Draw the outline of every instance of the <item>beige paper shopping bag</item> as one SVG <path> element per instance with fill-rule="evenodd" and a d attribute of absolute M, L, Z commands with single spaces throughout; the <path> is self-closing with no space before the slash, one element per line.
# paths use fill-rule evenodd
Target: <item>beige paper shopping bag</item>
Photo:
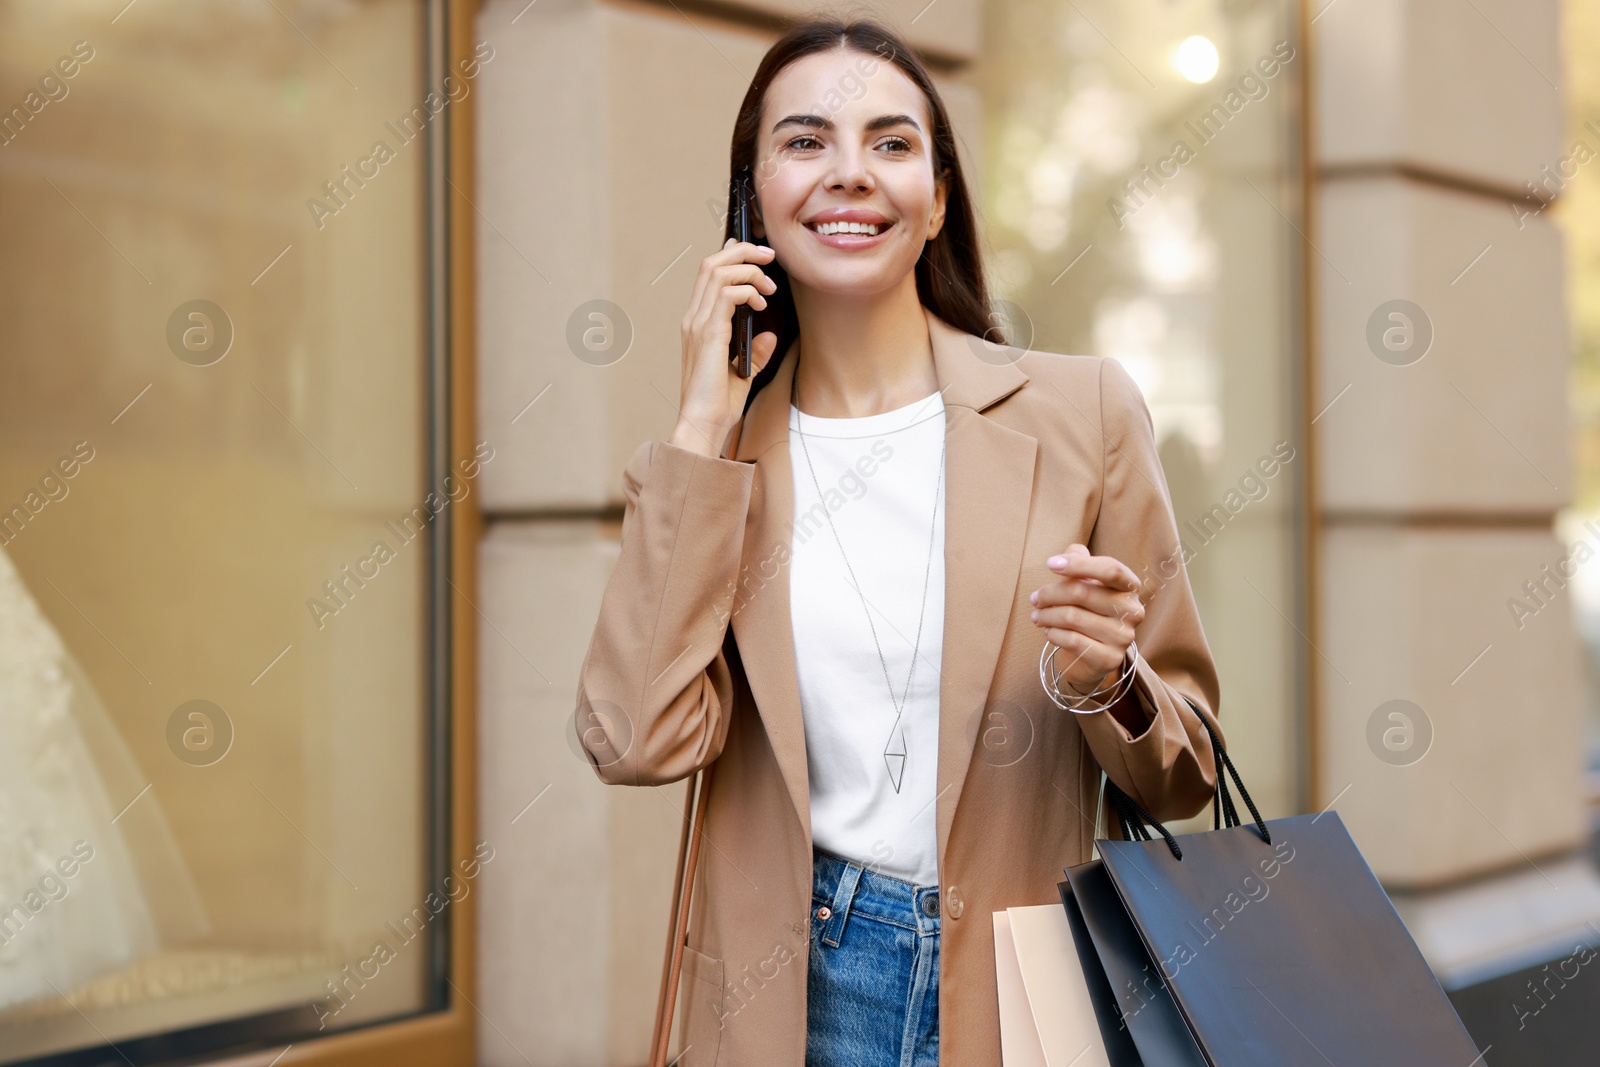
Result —
<path fill-rule="evenodd" d="M 995 950 L 1000 1013 L 1003 1067 L 1110 1067 L 1066 913 L 1061 905 L 1037 905 L 994 912 Z"/>

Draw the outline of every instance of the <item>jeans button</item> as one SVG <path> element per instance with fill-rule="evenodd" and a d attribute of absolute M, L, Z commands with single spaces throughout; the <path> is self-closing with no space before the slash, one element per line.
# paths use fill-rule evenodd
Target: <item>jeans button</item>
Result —
<path fill-rule="evenodd" d="M 819 907 L 816 914 L 818 919 L 825 921 L 831 917 L 831 908 L 826 905 Z"/>
<path fill-rule="evenodd" d="M 933 893 L 929 893 L 923 897 L 922 904 L 922 911 L 924 915 L 930 918 L 938 916 L 939 910 L 939 904 L 937 894 Z"/>

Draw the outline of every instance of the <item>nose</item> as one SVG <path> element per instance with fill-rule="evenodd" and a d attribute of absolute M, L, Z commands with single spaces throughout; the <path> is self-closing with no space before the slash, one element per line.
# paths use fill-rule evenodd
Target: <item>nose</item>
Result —
<path fill-rule="evenodd" d="M 875 180 L 867 164 L 865 151 L 858 147 L 841 147 L 832 155 L 833 165 L 826 178 L 826 185 L 831 190 L 844 189 L 870 193 L 875 187 Z"/>

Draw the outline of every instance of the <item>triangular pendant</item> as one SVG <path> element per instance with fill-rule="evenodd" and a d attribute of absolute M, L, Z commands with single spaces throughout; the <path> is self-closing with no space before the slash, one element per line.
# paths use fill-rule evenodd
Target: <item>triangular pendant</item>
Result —
<path fill-rule="evenodd" d="M 896 793 L 900 792 L 907 756 L 907 748 L 903 731 L 898 731 L 892 735 L 884 753 L 884 757 L 890 778 Z M 898 750 L 892 749 L 897 734 L 899 739 Z"/>

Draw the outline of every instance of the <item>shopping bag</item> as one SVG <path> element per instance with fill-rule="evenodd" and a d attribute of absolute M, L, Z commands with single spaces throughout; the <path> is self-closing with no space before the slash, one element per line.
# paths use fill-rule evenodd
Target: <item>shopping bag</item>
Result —
<path fill-rule="evenodd" d="M 1483 1061 L 1480 1053 L 1336 812 L 1263 821 L 1208 722 L 1217 759 L 1214 830 L 1176 838 L 1109 780 L 1105 792 L 1127 840 L 1098 840 L 1101 859 L 1066 869 L 1062 905 L 1085 959 L 1098 1006 L 1112 1067 L 1344 1067 L 1473 1067 Z M 1242 826 L 1223 774 L 1229 772 L 1254 821 Z"/>
<path fill-rule="evenodd" d="M 1002 1067 L 1109 1067 L 1100 1027 L 1067 916 L 1054 904 L 1007 908 L 993 913 L 1001 1031 Z"/>

